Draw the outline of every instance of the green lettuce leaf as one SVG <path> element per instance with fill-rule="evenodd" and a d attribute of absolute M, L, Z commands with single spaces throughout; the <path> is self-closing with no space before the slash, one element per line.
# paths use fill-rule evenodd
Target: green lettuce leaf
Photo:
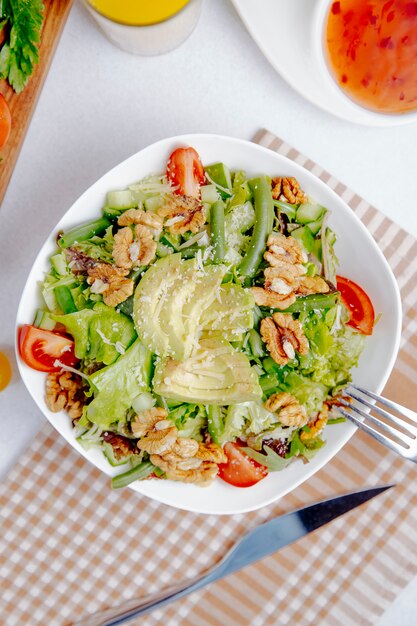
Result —
<path fill-rule="evenodd" d="M 177 418 L 180 412 L 179 409 L 175 409 L 168 417 L 172 418 L 173 414 L 177 415 L 175 423 L 179 431 L 179 436 L 194 439 L 199 442 L 203 442 L 203 433 L 207 428 L 207 413 L 204 405 L 182 405 L 185 407 L 185 411 L 181 411 L 181 417 Z"/>
<path fill-rule="evenodd" d="M 264 432 L 278 425 L 278 416 L 265 409 L 261 402 L 250 401 L 229 406 L 226 414 L 223 438 L 224 441 L 232 441 L 243 434 L 248 435 L 256 435 Z"/>
<path fill-rule="evenodd" d="M 312 415 L 320 410 L 323 402 L 329 394 L 335 394 L 351 380 L 351 369 L 357 365 L 364 346 L 365 337 L 342 322 L 336 328 L 337 310 L 337 306 L 327 310 L 302 313 L 299 318 L 305 334 L 309 341 L 309 351 L 306 355 L 300 356 L 289 366 L 281 370 L 281 378 L 278 385 L 278 391 L 285 391 L 295 396 L 306 408 L 308 415 Z"/>
<path fill-rule="evenodd" d="M 283 458 L 276 453 L 268 446 L 264 446 L 265 454 L 256 451 L 249 447 L 243 448 L 244 452 L 250 457 L 259 463 L 267 467 L 269 471 L 273 472 L 276 471 L 280 471 L 286 468 L 291 461 L 291 458 Z"/>
<path fill-rule="evenodd" d="M 51 316 L 55 321 L 64 325 L 69 333 L 73 336 L 75 343 L 75 353 L 78 359 L 87 359 L 108 365 L 114 362 L 131 344 L 136 336 L 134 325 L 130 317 L 116 311 L 103 303 L 96 303 L 92 309 L 86 309 L 65 315 L 55 315 Z"/>
<path fill-rule="evenodd" d="M 287 374 L 283 383 L 280 384 L 280 391 L 285 391 L 295 396 L 300 403 L 305 406 L 308 415 L 312 415 L 321 409 L 323 403 L 329 392 L 329 387 L 308 377 L 293 371 Z"/>
<path fill-rule="evenodd" d="M 109 428 L 112 423 L 126 420 L 126 413 L 132 406 L 132 402 L 139 394 L 149 390 L 152 373 L 152 354 L 137 338 L 124 355 L 120 356 L 116 362 L 98 371 L 90 376 L 94 391 L 94 400 L 87 406 L 86 415 L 87 419 L 103 428 Z"/>

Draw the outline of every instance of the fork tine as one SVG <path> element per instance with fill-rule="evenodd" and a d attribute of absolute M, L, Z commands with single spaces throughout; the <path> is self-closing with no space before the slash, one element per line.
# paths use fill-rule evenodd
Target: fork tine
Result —
<path fill-rule="evenodd" d="M 411 443 L 410 437 L 402 433 L 398 430 L 389 425 L 370 414 L 364 411 L 360 408 L 353 404 L 340 400 L 340 403 L 348 409 L 357 413 L 361 416 L 375 424 L 380 428 L 385 431 L 389 433 L 405 444 L 409 447 Z"/>
<path fill-rule="evenodd" d="M 387 437 L 366 424 L 365 424 L 358 418 L 356 416 L 349 413 L 340 407 L 338 407 L 338 411 L 345 417 L 356 425 L 359 429 L 372 436 L 382 444 L 389 448 L 403 457 L 406 450 L 404 447 L 398 444 Z"/>
<path fill-rule="evenodd" d="M 381 404 L 392 410 L 394 410 L 403 416 L 415 423 L 417 422 L 417 418 L 416 413 L 394 402 L 376 394 L 365 389 L 355 384 L 351 383 L 348 386 L 352 387 L 363 394 L 377 401 Z"/>
<path fill-rule="evenodd" d="M 347 395 L 380 415 L 385 418 L 396 424 L 402 428 L 404 432 L 414 439 L 416 439 L 417 433 L 417 428 L 406 422 L 401 418 L 394 415 L 377 406 L 365 399 L 351 392 L 347 391 L 346 394 Z"/>

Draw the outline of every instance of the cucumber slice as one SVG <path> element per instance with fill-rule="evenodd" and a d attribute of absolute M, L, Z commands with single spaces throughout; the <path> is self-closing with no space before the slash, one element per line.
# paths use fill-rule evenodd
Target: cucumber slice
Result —
<path fill-rule="evenodd" d="M 63 276 L 67 275 L 68 273 L 68 266 L 66 261 L 63 255 L 61 254 L 56 254 L 51 257 L 51 263 L 58 275 Z"/>
<path fill-rule="evenodd" d="M 41 329 L 48 330 L 53 330 L 56 324 L 54 320 L 53 321 L 48 312 L 38 309 L 35 315 L 35 319 L 34 320 L 33 325 Z"/>
<path fill-rule="evenodd" d="M 291 235 L 300 242 L 303 246 L 307 253 L 311 253 L 313 250 L 315 244 L 315 240 L 313 235 L 311 231 L 307 226 L 303 226 L 292 231 Z"/>
<path fill-rule="evenodd" d="M 50 312 L 55 313 L 60 312 L 60 310 L 53 290 L 44 288 L 42 290 L 42 296 L 47 307 Z"/>
<path fill-rule="evenodd" d="M 323 221 L 322 222 L 322 219 L 316 221 L 308 223 L 307 225 L 308 227 L 311 231 L 314 236 L 316 236 L 319 232 L 322 226 Z"/>
<path fill-rule="evenodd" d="M 158 195 L 159 196 L 154 196 L 146 199 L 144 202 L 145 209 L 149 211 L 155 211 L 162 205 L 163 201 L 162 197 Z"/>
<path fill-rule="evenodd" d="M 219 196 L 216 185 L 212 184 L 208 185 L 206 185 L 202 187 L 201 186 L 200 192 L 201 190 L 201 197 L 202 201 L 209 204 L 213 204 L 219 200 Z"/>
<path fill-rule="evenodd" d="M 306 224 L 310 222 L 314 222 L 320 219 L 324 214 L 326 210 L 323 206 L 315 204 L 309 203 L 301 204 L 297 211 L 296 216 L 296 221 L 301 224 Z"/>
<path fill-rule="evenodd" d="M 161 236 L 160 241 L 161 243 L 172 248 L 173 250 L 178 251 L 181 243 L 181 236 L 179 235 L 169 233 L 165 233 Z"/>
<path fill-rule="evenodd" d="M 106 196 L 106 206 L 118 209 L 124 209 L 137 207 L 137 203 L 129 189 L 125 190 L 115 191 L 108 192 Z"/>
<path fill-rule="evenodd" d="M 255 222 L 255 212 L 253 206 L 249 201 L 244 204 L 236 207 L 225 216 L 225 228 L 226 238 L 230 233 L 239 232 L 245 232 L 253 226 Z"/>
<path fill-rule="evenodd" d="M 109 442 L 103 442 L 103 453 L 106 458 L 111 466 L 114 467 L 125 465 L 129 461 L 130 457 L 122 457 L 120 460 L 115 458 L 113 448 Z"/>
<path fill-rule="evenodd" d="M 232 188 L 231 174 L 229 168 L 223 163 L 219 162 L 205 167 L 206 172 L 210 178 L 215 184 L 220 186 L 227 190 L 231 190 Z"/>

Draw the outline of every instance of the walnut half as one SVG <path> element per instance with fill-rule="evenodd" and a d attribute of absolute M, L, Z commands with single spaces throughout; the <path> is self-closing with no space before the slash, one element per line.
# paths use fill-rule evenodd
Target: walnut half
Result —
<path fill-rule="evenodd" d="M 327 422 L 329 411 L 329 407 L 326 401 L 323 405 L 321 410 L 313 421 L 308 423 L 310 430 L 308 431 L 301 431 L 300 438 L 302 442 L 310 441 L 318 436 L 321 432 L 325 426 Z"/>
<path fill-rule="evenodd" d="M 153 238 L 151 230 L 148 227 L 141 224 L 136 224 L 133 231 L 129 226 L 121 228 L 114 236 L 113 257 L 117 266 L 125 270 L 133 268 L 147 265 L 154 259 L 157 247 L 157 243 Z"/>
<path fill-rule="evenodd" d="M 308 353 L 309 349 L 308 341 L 304 334 L 301 324 L 298 320 L 293 319 L 292 314 L 274 313 L 272 317 L 264 318 L 261 322 L 260 327 L 260 331 L 262 338 L 266 344 L 269 352 L 274 361 L 280 365 L 286 365 L 288 361 L 294 358 L 296 352 L 302 355 Z"/>
<path fill-rule="evenodd" d="M 45 399 L 47 407 L 53 412 L 58 412 L 62 410 L 66 410 L 73 421 L 81 417 L 86 400 L 83 390 L 82 378 L 71 372 L 66 371 L 50 372 L 47 377 L 46 384 L 46 395 Z"/>
<path fill-rule="evenodd" d="M 112 447 L 114 456 L 118 461 L 125 457 L 128 457 L 133 454 L 137 454 L 137 450 L 135 445 L 133 441 L 122 435 L 114 433 L 109 431 L 102 432 L 102 438 L 105 442 L 110 444 Z"/>
<path fill-rule="evenodd" d="M 276 413 L 280 423 L 285 426 L 293 426 L 300 428 L 308 422 L 308 418 L 306 410 L 293 395 L 284 392 L 271 395 L 265 403 L 265 408 L 270 411 Z"/>
<path fill-rule="evenodd" d="M 176 442 L 178 434 L 178 430 L 172 422 L 166 419 L 168 413 L 164 410 L 156 407 L 141 413 L 132 424 L 132 432 L 137 435 L 145 430 L 143 434 L 136 445 L 139 449 L 147 452 L 151 455 L 162 455 L 170 452 L 173 448 Z M 142 424 L 144 429 L 139 429 Z"/>
<path fill-rule="evenodd" d="M 135 224 L 140 224 L 148 227 L 153 230 L 158 232 L 162 230 L 163 224 L 163 219 L 156 214 L 150 211 L 144 211 L 140 209 L 129 209 L 120 215 L 118 219 L 118 224 L 121 226 L 129 226 Z"/>
<path fill-rule="evenodd" d="M 172 195 L 167 197 L 165 202 L 157 211 L 158 215 L 167 219 L 165 225 L 172 234 L 183 234 L 188 231 L 195 233 L 199 232 L 206 220 L 203 207 L 197 198 L 183 195 Z"/>
<path fill-rule="evenodd" d="M 303 264 L 308 260 L 306 254 L 296 239 L 273 232 L 268 238 L 266 251 L 263 258 L 271 265 L 264 270 L 264 287 L 253 287 L 251 291 L 258 306 L 266 306 L 283 310 L 295 303 L 299 280 L 303 280 L 306 269 Z"/>
<path fill-rule="evenodd" d="M 88 282 L 91 286 L 92 293 L 102 293 L 105 304 L 114 307 L 128 298 L 133 292 L 134 288 L 134 284 L 132 280 L 125 277 L 129 270 L 115 267 L 107 263 L 97 263 L 88 270 Z"/>
<path fill-rule="evenodd" d="M 295 177 L 277 177 L 272 179 L 272 198 L 292 204 L 299 204 L 307 202 L 307 197 L 301 188 L 299 183 Z"/>
<path fill-rule="evenodd" d="M 168 413 L 164 408 L 157 407 L 139 413 L 130 425 L 134 435 L 140 438 L 137 444 L 138 449 L 147 451 L 150 455 L 150 461 L 165 473 L 167 479 L 193 483 L 203 486 L 207 485 L 214 479 L 218 472 L 218 464 L 227 462 L 227 459 L 221 447 L 213 443 L 200 443 L 190 438 L 180 437 L 177 429 L 168 418 Z"/>

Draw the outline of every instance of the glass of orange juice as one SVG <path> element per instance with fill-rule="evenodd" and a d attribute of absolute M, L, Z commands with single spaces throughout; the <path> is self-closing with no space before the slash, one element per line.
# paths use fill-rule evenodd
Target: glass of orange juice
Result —
<path fill-rule="evenodd" d="M 130 53 L 142 55 L 153 55 L 162 54 L 171 50 L 178 46 L 189 36 L 196 25 L 200 14 L 202 0 L 83 0 L 86 7 L 108 39 L 118 47 Z"/>

